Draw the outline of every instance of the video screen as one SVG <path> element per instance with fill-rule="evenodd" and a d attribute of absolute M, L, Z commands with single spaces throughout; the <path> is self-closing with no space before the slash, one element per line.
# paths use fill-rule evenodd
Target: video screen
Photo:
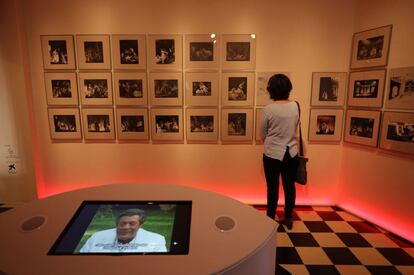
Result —
<path fill-rule="evenodd" d="M 78 209 L 66 227 L 50 250 L 48 255 L 85 255 L 108 254 L 112 255 L 129 254 L 188 254 L 189 247 L 192 201 L 84 201 Z"/>

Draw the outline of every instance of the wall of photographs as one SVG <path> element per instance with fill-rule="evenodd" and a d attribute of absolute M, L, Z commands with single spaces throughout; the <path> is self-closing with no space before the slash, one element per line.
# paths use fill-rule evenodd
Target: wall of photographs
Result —
<path fill-rule="evenodd" d="M 142 142 L 159 142 L 216 143 L 220 141 L 224 143 L 249 143 L 259 139 L 257 120 L 260 114 L 260 107 L 270 102 L 266 92 L 267 79 L 273 74 L 267 73 L 255 73 L 256 55 L 256 44 L 255 35 L 185 35 L 175 34 L 151 35 L 41 35 L 43 56 L 45 88 L 48 107 L 48 114 L 51 138 L 60 142 L 120 140 Z"/>
<path fill-rule="evenodd" d="M 388 69 L 388 82 L 386 77 L 392 25 L 360 32 L 354 34 L 350 70 L 349 74 L 344 72 L 313 73 L 310 119 L 308 137 L 310 142 L 339 143 L 343 135 L 345 142 L 374 147 L 405 153 L 414 154 L 414 67 Z"/>

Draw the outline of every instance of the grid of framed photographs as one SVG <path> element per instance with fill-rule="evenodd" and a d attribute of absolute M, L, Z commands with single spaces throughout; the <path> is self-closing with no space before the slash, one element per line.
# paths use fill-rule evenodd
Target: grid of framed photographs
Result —
<path fill-rule="evenodd" d="M 69 141 L 120 141 L 153 142 L 196 143 L 217 143 L 221 142 L 248 143 L 253 142 L 255 108 L 261 105 L 255 92 L 256 41 L 254 35 L 230 34 L 217 35 L 209 34 L 165 34 L 153 35 L 135 34 L 121 35 L 95 34 L 83 35 L 41 35 L 46 98 L 48 109 L 50 130 L 52 140 Z"/>

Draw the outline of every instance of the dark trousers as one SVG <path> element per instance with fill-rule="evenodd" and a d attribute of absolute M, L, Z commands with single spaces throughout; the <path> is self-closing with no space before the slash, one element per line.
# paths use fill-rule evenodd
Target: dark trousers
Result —
<path fill-rule="evenodd" d="M 285 218 L 292 218 L 293 210 L 295 206 L 296 192 L 295 185 L 295 181 L 296 173 L 298 165 L 298 156 L 290 157 L 289 150 L 287 149 L 282 161 L 268 157 L 265 155 L 263 155 L 263 159 L 264 169 L 266 179 L 267 187 L 267 216 L 273 219 L 275 218 L 277 205 L 279 196 L 279 176 L 282 175 L 282 180 L 283 188 L 285 196 L 285 206 L 284 210 L 285 214 Z"/>

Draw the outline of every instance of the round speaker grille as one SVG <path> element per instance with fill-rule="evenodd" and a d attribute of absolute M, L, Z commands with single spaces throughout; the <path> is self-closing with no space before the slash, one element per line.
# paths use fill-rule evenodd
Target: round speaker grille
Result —
<path fill-rule="evenodd" d="M 215 222 L 215 226 L 221 231 L 224 232 L 232 230 L 235 227 L 236 223 L 234 219 L 230 217 L 226 216 L 220 216 L 222 217 L 218 217 Z"/>
<path fill-rule="evenodd" d="M 23 222 L 22 226 L 21 224 L 21 229 L 26 232 L 35 230 L 39 229 L 45 222 L 46 220 L 46 218 L 42 216 L 36 216 L 31 218 L 30 218 Z"/>

